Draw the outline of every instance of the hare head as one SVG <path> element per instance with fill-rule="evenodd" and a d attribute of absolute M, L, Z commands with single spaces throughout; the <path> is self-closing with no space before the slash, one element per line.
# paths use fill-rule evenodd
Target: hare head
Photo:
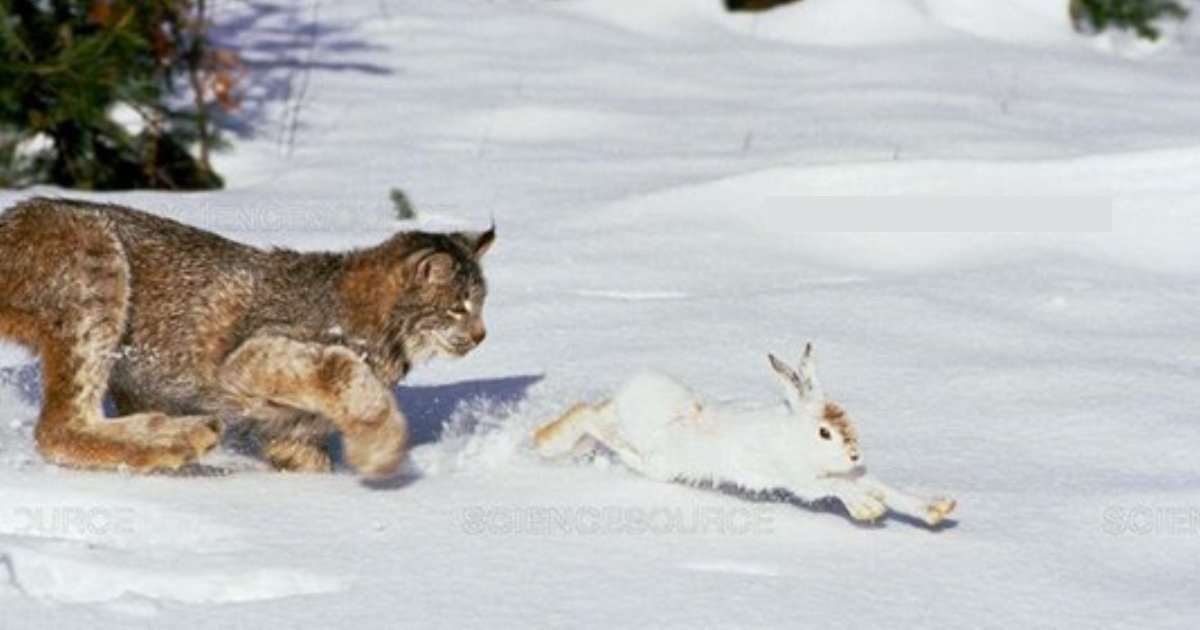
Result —
<path fill-rule="evenodd" d="M 847 474 L 862 465 L 857 436 L 850 418 L 840 406 L 827 400 L 816 377 L 816 362 L 811 342 L 805 348 L 800 364 L 797 369 L 792 368 L 772 354 L 768 357 L 772 368 L 783 386 L 790 413 L 799 427 L 806 442 L 812 440 L 814 464 L 827 474 Z"/>

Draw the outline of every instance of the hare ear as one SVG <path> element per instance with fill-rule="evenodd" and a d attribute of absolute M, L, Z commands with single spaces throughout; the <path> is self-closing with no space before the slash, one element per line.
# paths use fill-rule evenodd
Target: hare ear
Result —
<path fill-rule="evenodd" d="M 820 384 L 816 376 L 816 359 L 811 342 L 806 344 L 803 356 L 801 360 L 799 372 L 799 384 L 800 394 L 802 398 L 807 398 L 820 397 L 823 395 Z"/>
<path fill-rule="evenodd" d="M 802 379 L 800 375 L 773 354 L 769 354 L 768 358 L 772 369 L 782 384 L 788 406 L 792 411 L 797 412 L 802 408 L 803 394 Z"/>

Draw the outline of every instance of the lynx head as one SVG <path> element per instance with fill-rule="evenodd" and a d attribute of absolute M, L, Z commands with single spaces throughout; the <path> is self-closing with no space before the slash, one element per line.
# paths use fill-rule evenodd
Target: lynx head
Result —
<path fill-rule="evenodd" d="M 412 292 L 397 302 L 395 318 L 407 320 L 409 332 L 408 346 L 417 359 L 426 356 L 462 357 L 482 343 L 486 336 L 483 311 L 487 288 L 479 263 L 482 256 L 494 241 L 495 233 L 493 228 L 481 233 L 455 233 L 433 238 L 430 246 L 421 248 L 409 254 L 406 259 Z"/>
<path fill-rule="evenodd" d="M 487 335 L 482 315 L 487 288 L 480 264 L 481 258 L 495 240 L 493 228 L 479 233 L 447 233 L 409 232 L 398 234 L 381 245 L 361 252 L 352 258 L 342 285 L 344 299 L 349 305 L 347 316 L 353 334 L 364 339 L 372 350 L 369 356 L 380 374 L 390 380 L 401 378 L 410 364 L 436 356 L 462 357 L 479 345 Z"/>
<path fill-rule="evenodd" d="M 840 406 L 826 399 L 816 376 L 816 361 L 811 343 L 806 345 L 799 369 L 794 369 L 773 355 L 768 355 L 771 366 L 783 386 L 790 411 L 799 429 L 807 450 L 816 458 L 815 462 L 823 472 L 834 474 L 847 473 L 862 465 L 857 435 L 850 418 Z"/>

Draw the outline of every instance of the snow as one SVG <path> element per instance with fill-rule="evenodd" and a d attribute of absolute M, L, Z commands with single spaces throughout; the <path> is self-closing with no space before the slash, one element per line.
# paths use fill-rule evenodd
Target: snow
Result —
<path fill-rule="evenodd" d="M 240 47 L 249 67 L 246 98 L 230 151 L 216 157 L 230 188 L 216 193 L 88 195 L 174 216 L 248 242 L 310 250 L 373 244 L 395 229 L 498 226 L 498 242 L 487 258 L 489 340 L 466 360 L 422 366 L 397 392 L 414 428 L 409 472 L 395 483 L 369 488 L 350 475 L 282 476 L 225 453 L 212 460 L 236 470 L 225 476 L 143 477 L 62 470 L 41 463 L 31 445 L 38 390 L 34 359 L 13 345 L 0 350 L 0 627 L 587 627 L 801 626 L 1036 628 L 1191 628 L 1200 615 L 1195 568 L 1200 554 L 1195 383 L 1200 371 L 1198 272 L 1200 129 L 1194 21 L 1167 30 L 1163 43 L 1144 45 L 1117 34 L 1089 40 L 1070 33 L 1063 2 L 1044 0 L 811 0 L 767 14 L 728 16 L 709 0 L 482 0 L 333 3 L 217 3 L 222 38 Z M 871 471 L 899 487 L 958 498 L 955 524 L 934 532 L 893 520 L 871 529 L 851 525 L 836 505 L 759 501 L 646 480 L 603 458 L 578 466 L 542 464 L 528 450 L 529 431 L 579 399 L 596 400 L 642 368 L 669 373 L 715 401 L 768 400 L 777 394 L 765 354 L 795 355 L 808 339 L 819 348 L 825 390 L 854 416 Z M 856 195 L 888 197 L 1110 197 L 1110 233 L 809 233 L 777 199 Z M 387 192 L 402 187 L 421 213 L 416 224 L 393 221 Z M 36 193 L 48 190 L 0 192 L 3 205 Z"/>

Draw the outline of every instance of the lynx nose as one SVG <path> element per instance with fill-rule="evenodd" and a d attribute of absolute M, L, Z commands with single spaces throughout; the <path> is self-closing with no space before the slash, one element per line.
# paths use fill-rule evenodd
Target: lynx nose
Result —
<path fill-rule="evenodd" d="M 469 333 L 472 341 L 476 346 L 483 342 L 487 335 L 486 330 L 482 324 L 480 324 L 472 327 Z"/>

